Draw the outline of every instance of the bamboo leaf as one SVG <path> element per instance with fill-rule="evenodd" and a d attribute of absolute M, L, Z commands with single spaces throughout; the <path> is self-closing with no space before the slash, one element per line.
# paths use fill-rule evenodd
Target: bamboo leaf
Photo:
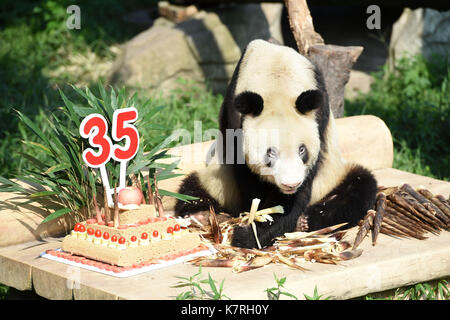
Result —
<path fill-rule="evenodd" d="M 68 208 L 62 208 L 52 213 L 45 218 L 41 223 L 45 223 L 52 220 L 56 219 L 68 213 L 72 212 L 72 209 Z"/>

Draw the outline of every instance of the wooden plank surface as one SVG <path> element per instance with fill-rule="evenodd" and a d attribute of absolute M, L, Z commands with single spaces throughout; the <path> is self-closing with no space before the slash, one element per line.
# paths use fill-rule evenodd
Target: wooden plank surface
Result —
<path fill-rule="evenodd" d="M 283 265 L 271 265 L 251 271 L 239 274 L 232 273 L 229 268 L 203 268 L 203 274 L 205 278 L 209 272 L 215 281 L 225 279 L 224 294 L 233 299 L 267 299 L 264 290 L 275 285 L 273 275 L 288 277 L 284 289 L 302 299 L 304 294 L 312 295 L 316 285 L 319 293 L 333 298 L 346 299 L 410 284 L 450 276 L 450 233 L 443 231 L 439 236 L 429 235 L 428 239 L 423 241 L 412 239 L 395 239 L 381 234 L 375 247 L 372 247 L 370 239 L 366 238 L 360 246 L 364 251 L 360 258 L 335 265 L 330 265 L 306 263 L 307 272 L 291 269 Z M 177 276 L 190 276 L 198 272 L 198 267 L 183 264 L 157 270 L 125 279 L 117 278 L 70 266 L 45 259 L 37 258 L 41 252 L 51 248 L 59 248 L 61 239 L 50 238 L 43 241 L 35 241 L 3 248 L 0 249 L 0 282 L 21 290 L 31 289 L 31 283 L 39 295 L 52 299 L 172 299 L 184 290 L 171 287 L 178 281 Z M 434 193 L 441 193 L 447 198 L 450 192 L 450 183 L 415 175 L 393 169 L 382 169 L 374 171 L 380 185 L 400 185 L 406 182 L 414 186 L 424 185 Z M 354 228 L 347 234 L 348 240 L 353 241 L 356 229 Z"/>

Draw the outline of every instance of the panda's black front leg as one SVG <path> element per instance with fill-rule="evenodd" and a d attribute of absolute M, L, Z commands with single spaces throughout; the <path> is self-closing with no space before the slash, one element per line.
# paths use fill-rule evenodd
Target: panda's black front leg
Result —
<path fill-rule="evenodd" d="M 273 242 L 274 238 L 282 235 L 285 233 L 294 231 L 299 214 L 292 212 L 288 214 L 272 214 L 273 222 L 255 222 L 257 234 L 259 242 L 262 247 L 270 246 Z M 235 227 L 233 231 L 232 246 L 247 248 L 259 248 L 251 225 L 240 225 Z"/>
<path fill-rule="evenodd" d="M 290 201 L 281 202 L 286 213 L 280 214 L 272 214 L 273 222 L 255 222 L 258 239 L 261 246 L 264 247 L 272 245 L 275 238 L 283 235 L 287 232 L 292 232 L 295 230 L 299 216 L 305 209 L 311 195 L 310 188 L 306 188 L 306 189 L 292 197 Z M 246 248 L 259 248 L 251 225 L 241 225 L 234 227 L 233 234 L 231 245 Z"/>
<path fill-rule="evenodd" d="M 344 180 L 321 201 L 307 208 L 305 214 L 307 220 L 309 232 L 311 231 L 346 222 L 349 224 L 345 228 L 355 226 L 358 221 L 362 219 L 369 209 L 373 208 L 376 200 L 377 186 L 376 180 L 368 170 L 360 166 L 354 166 L 348 173 Z"/>

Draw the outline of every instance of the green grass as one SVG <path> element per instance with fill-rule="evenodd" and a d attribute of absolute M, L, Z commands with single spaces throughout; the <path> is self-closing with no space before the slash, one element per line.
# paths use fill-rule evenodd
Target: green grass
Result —
<path fill-rule="evenodd" d="M 391 131 L 394 142 L 394 167 L 402 170 L 450 181 L 450 175 L 450 120 L 450 68 L 446 58 L 436 57 L 430 62 L 425 61 L 420 55 L 415 57 L 407 58 L 400 61 L 395 72 L 389 73 L 386 66 L 380 71 L 374 74 L 375 80 L 369 93 L 360 96 L 355 100 L 345 102 L 345 115 L 373 114 L 384 120 Z"/>

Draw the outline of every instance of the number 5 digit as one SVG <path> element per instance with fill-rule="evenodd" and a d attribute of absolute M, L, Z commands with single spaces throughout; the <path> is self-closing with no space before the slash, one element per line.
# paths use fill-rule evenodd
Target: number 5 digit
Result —
<path fill-rule="evenodd" d="M 125 138 L 125 144 L 122 148 L 120 145 L 114 145 L 112 155 L 113 159 L 117 161 L 124 161 L 128 160 L 132 158 L 136 155 L 139 145 L 139 135 L 137 130 L 134 126 L 129 124 L 136 121 L 138 117 L 137 109 L 133 107 L 128 107 L 130 108 L 119 109 L 114 112 L 113 117 L 112 137 L 115 141 L 119 141 Z"/>

